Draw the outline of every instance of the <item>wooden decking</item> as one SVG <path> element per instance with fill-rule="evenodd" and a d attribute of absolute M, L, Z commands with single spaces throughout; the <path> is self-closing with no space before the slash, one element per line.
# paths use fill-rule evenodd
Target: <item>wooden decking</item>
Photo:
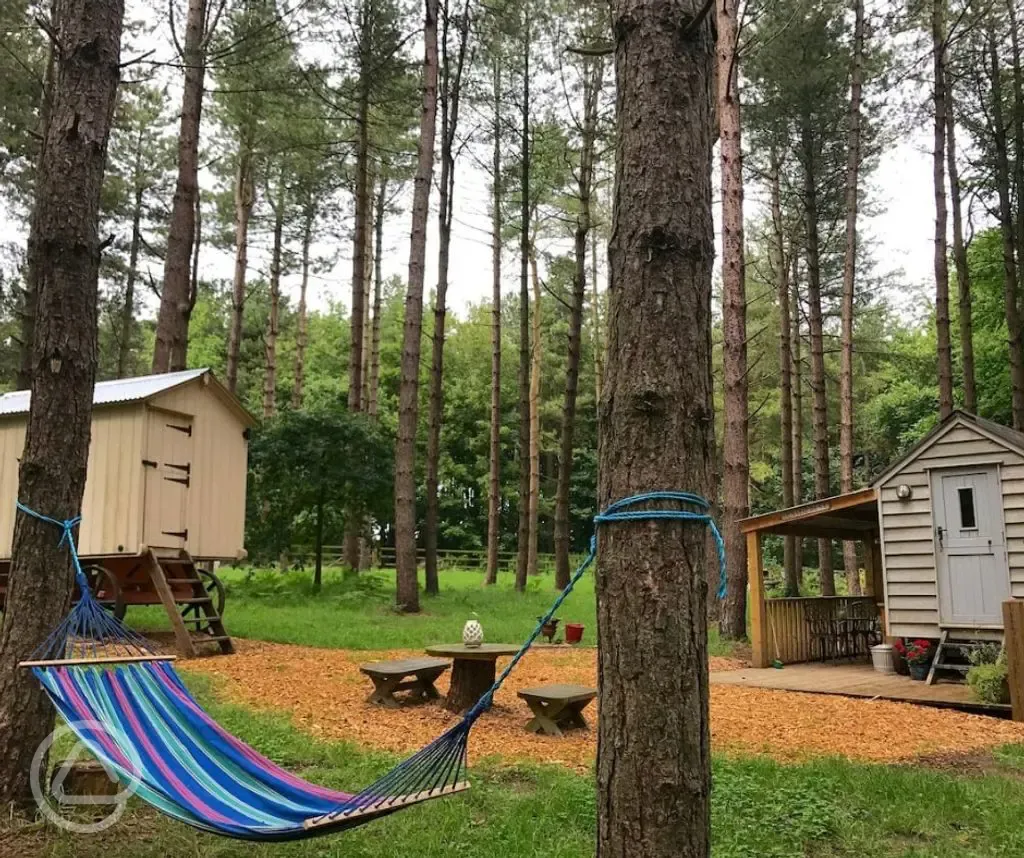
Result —
<path fill-rule="evenodd" d="M 900 701 L 923 705 L 953 709 L 1010 718 L 1010 707 L 979 703 L 966 685 L 942 682 L 930 686 L 900 675 L 885 675 L 874 671 L 870 664 L 839 662 L 835 663 L 809 663 L 788 665 L 781 669 L 765 668 L 751 668 L 733 671 L 711 672 L 711 684 L 741 686 L 790 691 Z"/>

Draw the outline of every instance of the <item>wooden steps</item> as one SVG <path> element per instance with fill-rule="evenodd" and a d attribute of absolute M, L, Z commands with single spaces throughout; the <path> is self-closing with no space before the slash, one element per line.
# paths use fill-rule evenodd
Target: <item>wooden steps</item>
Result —
<path fill-rule="evenodd" d="M 927 677 L 926 684 L 931 686 L 935 681 L 937 672 L 958 673 L 957 681 L 961 682 L 965 681 L 966 675 L 972 666 L 970 662 L 970 654 L 986 646 L 990 646 L 992 642 L 982 642 L 965 638 L 953 638 L 949 630 L 942 630 L 940 640 Z"/>
<path fill-rule="evenodd" d="M 218 581 L 203 575 L 187 552 L 183 551 L 176 557 L 157 556 L 149 552 L 150 578 L 167 610 L 175 636 L 176 644 L 180 654 L 187 657 L 195 657 L 199 646 L 216 644 L 224 654 L 234 653 L 233 643 L 223 624 L 224 592 Z"/>

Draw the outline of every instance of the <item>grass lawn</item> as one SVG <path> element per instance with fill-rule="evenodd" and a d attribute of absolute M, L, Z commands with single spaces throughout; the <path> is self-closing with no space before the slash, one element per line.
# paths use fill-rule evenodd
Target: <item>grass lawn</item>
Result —
<path fill-rule="evenodd" d="M 232 635 L 244 638 L 319 647 L 353 649 L 422 649 L 425 645 L 460 641 L 463 623 L 475 613 L 480 619 L 487 641 L 519 643 L 533 630 L 538 616 L 546 612 L 556 595 L 551 574 L 530 579 L 525 594 L 514 591 L 512 574 L 503 574 L 495 587 L 482 587 L 483 575 L 480 571 L 446 570 L 440 572 L 441 593 L 436 597 L 421 596 L 421 613 L 403 616 L 394 610 L 394 572 L 376 571 L 345 579 L 338 569 L 325 570 L 322 592 L 313 594 L 311 571 L 286 572 L 224 568 L 219 573 L 227 588 L 225 624 Z M 562 621 L 585 624 L 584 643 L 596 644 L 596 607 L 592 575 L 581 581 L 559 611 Z M 130 608 L 127 621 L 142 629 L 168 629 L 166 615 L 158 608 Z M 713 629 L 709 640 L 711 655 L 731 655 L 733 646 L 719 641 Z"/>
<path fill-rule="evenodd" d="M 880 856 L 887 858 L 962 858 L 1024 855 L 1024 748 L 1006 748 L 990 759 L 984 776 L 963 775 L 955 766 L 943 771 L 854 764 L 830 759 L 789 766 L 762 759 L 718 759 L 714 760 L 713 847 L 714 858 L 782 858 Z M 16 829 L 0 821 L 0 855 L 10 858 L 162 858 L 169 855 L 214 858 L 377 858 L 395 854 L 439 858 L 582 858 L 593 855 L 596 808 L 593 780 L 554 766 L 500 767 L 480 764 L 472 773 L 473 789 L 466 795 L 421 806 L 344 834 L 291 845 L 254 845 L 207 836 L 165 819 L 138 805 L 114 828 L 100 835 L 77 837 L 36 827 Z M 188 681 L 225 726 L 279 762 L 313 780 L 345 790 L 369 783 L 396 760 L 347 745 L 321 743 L 296 729 L 285 719 L 215 702 L 208 680 L 193 675 Z"/>

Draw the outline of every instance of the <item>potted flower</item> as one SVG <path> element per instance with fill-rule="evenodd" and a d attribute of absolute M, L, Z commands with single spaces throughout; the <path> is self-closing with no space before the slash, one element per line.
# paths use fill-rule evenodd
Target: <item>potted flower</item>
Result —
<path fill-rule="evenodd" d="M 908 666 L 911 678 L 915 680 L 922 681 L 927 678 L 933 655 L 931 641 L 924 639 L 919 639 L 908 642 L 904 640 L 898 640 L 894 646 L 896 650 L 905 660 Z"/>

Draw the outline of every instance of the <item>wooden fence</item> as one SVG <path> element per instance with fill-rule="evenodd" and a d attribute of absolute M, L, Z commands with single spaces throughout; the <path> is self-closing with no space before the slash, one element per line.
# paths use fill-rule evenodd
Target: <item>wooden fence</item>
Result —
<path fill-rule="evenodd" d="M 474 569 L 485 570 L 487 563 L 487 549 L 467 549 L 465 550 L 438 550 L 439 569 Z M 293 546 L 288 553 L 288 566 L 312 566 L 315 560 L 313 548 L 306 546 Z M 391 569 L 395 568 L 395 549 L 391 547 L 375 548 L 372 566 L 376 568 Z M 323 550 L 323 563 L 325 567 L 344 566 L 344 550 L 342 545 L 324 545 Z M 500 570 L 507 571 L 516 569 L 517 552 L 498 552 L 498 564 Z M 538 567 L 541 572 L 550 572 L 554 570 L 554 554 L 538 554 Z M 425 549 L 419 548 L 417 552 L 417 562 L 421 567 L 425 561 Z M 578 559 L 572 556 L 571 561 L 574 567 Z"/>
<path fill-rule="evenodd" d="M 766 600 L 766 621 L 768 628 L 768 652 L 771 658 L 777 658 L 785 664 L 791 664 L 811 661 L 819 657 L 811 637 L 807 613 L 808 606 L 815 603 L 830 602 L 837 613 L 843 613 L 850 604 L 857 602 L 875 603 L 874 597 L 802 597 L 770 599 Z"/>

